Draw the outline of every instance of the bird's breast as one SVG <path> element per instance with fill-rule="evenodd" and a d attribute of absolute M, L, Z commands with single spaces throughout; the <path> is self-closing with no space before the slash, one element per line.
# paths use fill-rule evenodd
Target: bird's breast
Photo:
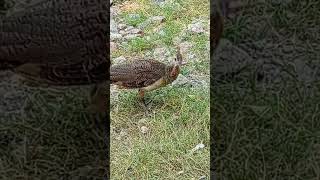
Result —
<path fill-rule="evenodd" d="M 146 87 L 142 88 L 142 89 L 146 91 L 150 91 L 164 86 L 166 85 L 166 80 L 165 82 L 164 78 L 161 78 L 152 84 Z"/>

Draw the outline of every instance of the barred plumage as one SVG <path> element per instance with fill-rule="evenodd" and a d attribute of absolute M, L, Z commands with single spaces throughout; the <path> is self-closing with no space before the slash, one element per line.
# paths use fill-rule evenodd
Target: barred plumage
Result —
<path fill-rule="evenodd" d="M 22 10 L 13 12 L 6 16 L 0 20 L 0 70 L 10 69 L 31 80 L 41 83 L 45 83 L 53 85 L 81 85 L 99 83 L 107 81 L 108 63 L 108 57 L 106 53 L 106 41 L 107 25 L 108 21 L 106 12 L 107 10 L 107 4 L 100 0 L 82 1 L 44 0 L 29 5 Z"/>
<path fill-rule="evenodd" d="M 173 82 L 178 76 L 180 72 L 180 67 L 183 63 L 182 60 L 182 56 L 180 52 L 180 48 L 178 47 L 176 58 L 176 62 L 170 65 L 167 65 L 163 63 L 159 62 L 155 60 L 138 60 L 133 63 L 122 64 L 111 66 L 110 71 L 110 79 L 112 84 L 116 84 L 121 88 L 133 89 L 135 88 L 139 89 L 139 93 L 141 98 L 145 105 L 144 98 L 144 92 L 153 90 L 167 85 Z"/>

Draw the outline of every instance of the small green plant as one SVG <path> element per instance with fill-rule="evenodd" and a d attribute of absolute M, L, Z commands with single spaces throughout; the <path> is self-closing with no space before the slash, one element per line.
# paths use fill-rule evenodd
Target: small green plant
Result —
<path fill-rule="evenodd" d="M 181 26 L 179 26 L 179 24 L 175 22 L 169 22 L 165 24 L 163 31 L 163 35 L 161 37 L 163 41 L 166 45 L 172 45 L 173 43 L 173 38 L 177 37 L 178 34 L 181 30 Z"/>
<path fill-rule="evenodd" d="M 139 12 L 137 13 L 127 13 L 123 15 L 124 17 L 125 23 L 127 24 L 135 27 L 146 20 L 148 18 L 143 14 L 145 13 Z"/>
<path fill-rule="evenodd" d="M 144 38 L 140 37 L 135 37 L 137 38 L 133 38 L 131 41 L 130 40 L 128 44 L 130 51 L 137 52 L 139 52 L 152 48 L 153 45 L 152 42 Z"/>

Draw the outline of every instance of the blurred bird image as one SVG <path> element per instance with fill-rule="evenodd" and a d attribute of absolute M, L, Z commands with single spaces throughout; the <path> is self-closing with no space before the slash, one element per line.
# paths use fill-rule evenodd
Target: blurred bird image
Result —
<path fill-rule="evenodd" d="M 178 46 L 175 60 L 172 64 L 168 65 L 153 59 L 151 60 L 138 60 L 132 63 L 120 64 L 111 66 L 110 71 L 110 77 L 111 83 L 116 85 L 120 88 L 129 89 L 139 89 L 139 93 L 140 101 L 145 109 L 147 105 L 144 98 L 145 92 L 154 90 L 165 86 L 173 82 L 178 76 L 180 72 L 180 67 L 187 63 L 182 60 L 182 55 Z"/>
<path fill-rule="evenodd" d="M 109 61 L 106 49 L 106 34 L 109 21 L 107 17 L 107 4 L 102 3 L 98 0 L 86 1 L 65 1 L 44 0 L 33 2 L 22 9 L 14 11 L 0 18 L 0 71 L 8 70 L 18 74 L 28 81 L 36 83 L 40 85 L 57 86 L 90 85 L 96 86 L 93 91 L 103 91 L 102 85 L 109 79 L 108 74 Z M 106 97 L 93 97 L 102 93 L 98 92 L 92 92 L 92 101 L 104 101 L 104 103 L 98 103 L 99 105 L 106 104 Z M 92 108 L 106 111 L 103 106 L 100 108 Z"/>

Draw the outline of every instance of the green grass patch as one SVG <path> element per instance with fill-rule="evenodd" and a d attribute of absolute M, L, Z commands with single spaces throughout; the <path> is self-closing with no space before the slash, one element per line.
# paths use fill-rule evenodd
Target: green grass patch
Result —
<path fill-rule="evenodd" d="M 135 37 L 137 38 L 134 38 L 128 42 L 128 47 L 130 50 L 131 51 L 136 52 L 140 52 L 146 50 L 147 50 L 153 47 L 153 43 L 151 41 L 144 38 L 139 37 Z"/>
<path fill-rule="evenodd" d="M 132 13 L 126 13 L 122 14 L 122 17 L 127 25 L 133 26 L 135 27 L 139 24 L 145 21 L 147 18 L 142 11 L 138 11 L 140 12 Z"/>
<path fill-rule="evenodd" d="M 111 179 L 190 179 L 194 178 L 197 179 L 203 176 L 209 177 L 209 96 L 208 87 L 192 88 L 185 86 L 178 86 L 172 87 L 168 86 L 151 92 L 146 93 L 146 101 L 152 100 L 151 111 L 151 116 L 145 116 L 144 111 L 138 101 L 137 90 L 121 90 L 117 102 L 113 103 L 111 110 L 111 117 L 112 121 L 111 125 L 114 129 L 111 134 Z M 154 5 L 152 1 L 136 0 L 137 4 L 144 5 L 135 13 L 140 15 L 141 19 L 132 21 L 128 16 L 127 12 L 121 14 L 131 25 L 138 26 L 138 24 L 143 23 L 142 19 L 147 19 L 154 16 L 164 16 L 166 20 L 162 23 L 148 23 L 143 29 L 144 33 L 144 37 L 135 38 L 129 41 L 127 46 L 116 52 L 119 54 L 131 56 L 136 53 L 143 54 L 157 47 L 166 47 L 175 55 L 175 50 L 173 42 L 175 38 L 179 37 L 181 33 L 194 19 L 202 18 L 209 21 L 209 13 L 199 12 L 200 10 L 209 9 L 209 2 L 201 1 L 197 3 L 190 1 L 181 1 L 169 2 L 162 6 Z M 205 59 L 206 49 L 209 37 L 206 35 L 200 35 L 190 34 L 189 40 L 195 47 L 190 50 Z M 190 75 L 195 73 L 195 66 L 198 72 L 209 74 L 209 61 L 204 63 L 192 62 L 182 68 L 181 75 Z M 206 148 L 190 155 L 190 150 L 200 143 L 205 144 Z M 140 131 L 141 126 L 145 126 L 149 129 L 148 133 L 144 134 Z M 196 10 L 191 10 L 193 7 L 189 3 L 197 4 Z"/>
<path fill-rule="evenodd" d="M 128 133 L 121 141 L 115 140 L 119 133 L 113 133 L 111 152 L 111 171 L 113 179 L 129 179 L 133 177 L 136 179 L 143 179 L 147 178 L 152 179 L 183 179 L 198 178 L 204 175 L 209 176 L 209 139 L 209 99 L 207 90 L 187 88 L 173 88 L 167 87 L 148 93 L 146 99 L 152 99 L 152 107 L 153 115 L 150 117 L 144 117 L 143 110 L 137 103 L 137 93 L 134 91 L 130 91 L 121 92 L 119 103 L 111 112 L 112 126 L 119 128 Z M 200 143 L 206 144 L 205 148 L 194 154 L 190 154 L 190 150 Z M 138 128 L 143 125 L 149 128 L 148 134 L 142 134 Z M 180 170 L 184 172 L 179 175 Z"/>

